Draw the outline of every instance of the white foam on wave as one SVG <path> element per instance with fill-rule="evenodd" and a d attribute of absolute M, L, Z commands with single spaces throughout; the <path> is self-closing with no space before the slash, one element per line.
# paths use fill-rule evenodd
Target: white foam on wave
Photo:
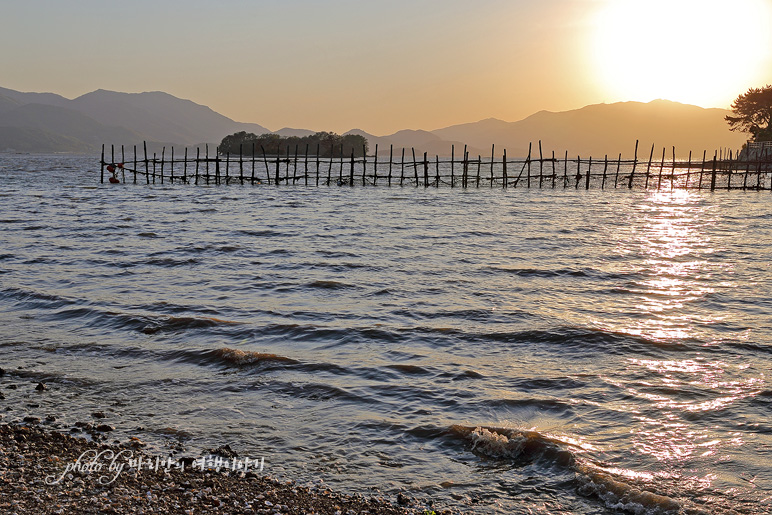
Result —
<path fill-rule="evenodd" d="M 672 515 L 682 511 L 682 506 L 676 499 L 644 489 L 642 483 L 649 483 L 654 480 L 654 475 L 603 467 L 582 456 L 583 452 L 591 448 L 572 438 L 563 438 L 546 434 L 533 430 L 526 430 L 480 427 L 452 426 L 451 431 L 464 437 L 472 442 L 472 450 L 487 457 L 532 461 L 542 460 L 550 464 L 564 467 L 575 472 L 579 485 L 578 492 L 583 495 L 599 498 L 608 508 L 638 515 Z"/>

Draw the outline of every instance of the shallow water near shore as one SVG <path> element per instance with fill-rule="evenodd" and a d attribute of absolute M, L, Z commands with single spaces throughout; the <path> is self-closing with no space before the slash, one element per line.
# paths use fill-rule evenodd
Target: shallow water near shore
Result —
<path fill-rule="evenodd" d="M 0 367 L 13 372 L 1 378 L 3 421 L 20 420 L 29 410 L 56 414 L 63 430 L 101 410 L 120 435 L 141 437 L 159 454 L 183 445 L 186 455 L 227 443 L 241 455 L 265 459 L 267 472 L 304 482 L 322 480 L 344 492 L 404 492 L 473 513 L 772 513 L 772 389 L 768 378 L 772 365 L 772 198 L 768 192 L 512 190 L 378 187 L 298 187 L 100 184 L 97 157 L 0 155 Z M 48 384 L 49 391 L 4 389 L 20 379 Z"/>

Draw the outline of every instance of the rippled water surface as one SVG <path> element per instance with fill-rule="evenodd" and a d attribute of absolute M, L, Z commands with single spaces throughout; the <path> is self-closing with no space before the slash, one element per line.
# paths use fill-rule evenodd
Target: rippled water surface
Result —
<path fill-rule="evenodd" d="M 692 192 L 450 189 L 99 184 L 98 161 L 92 157 L 0 155 L 0 343 L 2 366 L 30 382 L 47 381 L 50 391 L 5 390 L 3 421 L 20 419 L 30 398 L 58 417 L 62 430 L 102 409 L 123 436 L 138 435 L 159 453 L 181 444 L 188 455 L 225 442 L 244 456 L 265 457 L 267 472 L 304 482 L 323 480 L 347 492 L 401 492 L 473 513 L 772 513 L 772 386 L 772 291 L 772 196 L 767 192 Z"/>

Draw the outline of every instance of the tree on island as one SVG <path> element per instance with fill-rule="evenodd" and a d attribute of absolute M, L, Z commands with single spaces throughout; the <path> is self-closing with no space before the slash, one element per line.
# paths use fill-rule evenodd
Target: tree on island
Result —
<path fill-rule="evenodd" d="M 741 94 L 730 107 L 735 116 L 728 115 L 724 118 L 730 124 L 730 130 L 750 133 L 755 142 L 772 141 L 772 128 L 770 124 L 772 120 L 772 85 L 767 85 L 762 88 L 750 88 L 745 94 Z"/>
<path fill-rule="evenodd" d="M 220 154 L 231 154 L 238 155 L 241 151 L 245 155 L 252 155 L 253 149 L 256 155 L 260 155 L 264 152 L 268 155 L 284 155 L 288 152 L 293 156 L 297 149 L 298 155 L 305 155 L 307 148 L 309 155 L 317 155 L 317 149 L 319 157 L 348 157 L 353 153 L 355 157 L 362 157 L 368 150 L 368 142 L 366 138 L 360 135 L 349 134 L 343 136 L 330 132 L 318 132 L 312 135 L 301 137 L 293 136 L 285 137 L 275 134 L 256 135 L 242 131 L 225 137 L 220 144 L 219 149 Z"/>

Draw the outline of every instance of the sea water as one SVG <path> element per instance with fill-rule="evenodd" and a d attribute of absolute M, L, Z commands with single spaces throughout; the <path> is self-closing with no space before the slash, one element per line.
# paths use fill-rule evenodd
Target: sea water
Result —
<path fill-rule="evenodd" d="M 304 483 L 323 481 L 341 491 L 392 496 L 398 492 L 471 513 L 772 513 L 772 326 L 772 197 L 769 192 L 724 192 L 552 189 L 497 189 L 159 184 L 101 184 L 95 156 L 0 155 L 0 366 L 13 373 L 0 378 L 4 422 L 20 421 L 28 412 L 53 413 L 62 432 L 100 410 L 116 428 L 110 439 L 141 438 L 151 453 L 194 456 L 225 443 L 241 456 L 264 460 L 266 473 Z M 4 389 L 21 378 L 30 388 Z M 32 387 L 42 380 L 50 388 L 41 394 Z"/>

